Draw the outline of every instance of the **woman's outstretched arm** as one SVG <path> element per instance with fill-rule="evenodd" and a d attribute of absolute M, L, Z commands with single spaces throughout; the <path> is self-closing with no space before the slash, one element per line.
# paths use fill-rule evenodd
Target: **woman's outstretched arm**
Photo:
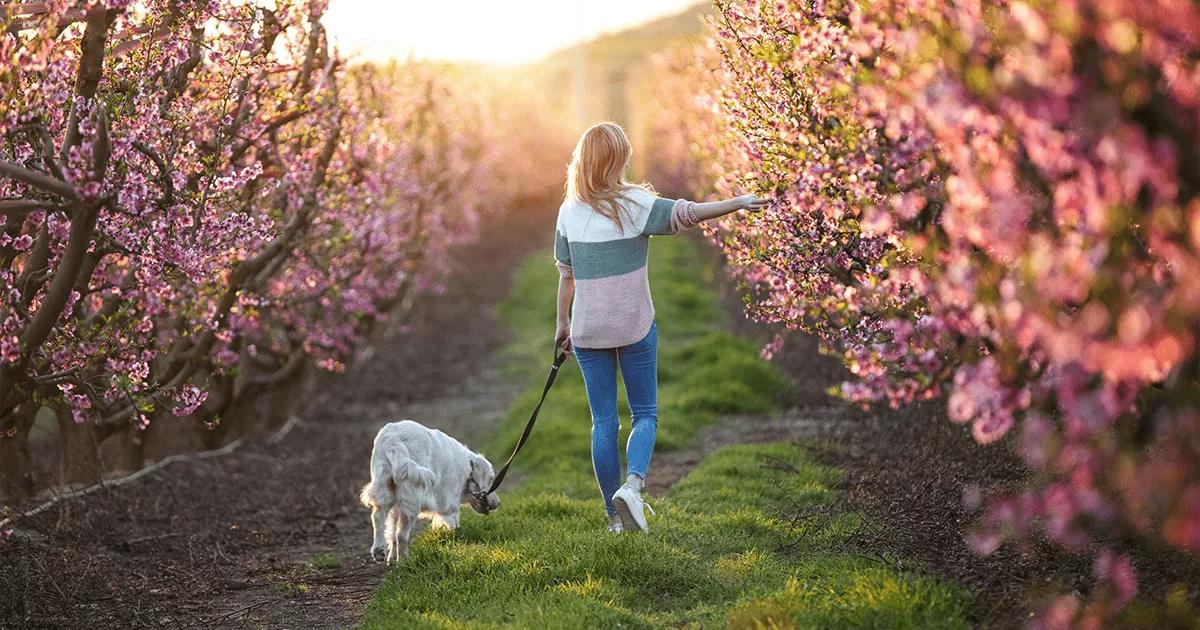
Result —
<path fill-rule="evenodd" d="M 562 273 L 559 278 L 557 300 L 557 319 L 555 339 L 556 347 L 561 345 L 565 352 L 571 353 L 572 349 L 570 337 L 570 310 L 575 288 L 574 278 L 570 274 Z"/>
<path fill-rule="evenodd" d="M 721 201 L 697 203 L 683 199 L 678 200 L 660 199 L 655 200 L 643 230 L 644 235 L 670 235 L 695 226 L 704 221 L 720 217 L 739 210 L 764 208 L 769 202 L 751 194 Z"/>
<path fill-rule="evenodd" d="M 748 194 L 721 201 L 697 203 L 691 208 L 700 222 L 720 217 L 739 210 L 755 210 L 765 208 L 769 202 L 752 194 Z"/>

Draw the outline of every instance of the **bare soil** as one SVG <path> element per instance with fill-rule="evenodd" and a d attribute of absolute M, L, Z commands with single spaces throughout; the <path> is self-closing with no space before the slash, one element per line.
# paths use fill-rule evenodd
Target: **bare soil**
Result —
<path fill-rule="evenodd" d="M 505 339 L 492 307 L 507 294 L 511 271 L 523 256 L 544 243 L 544 212 L 504 216 L 485 228 L 486 240 L 459 252 L 456 269 L 445 293 L 422 301 L 413 314 L 407 331 L 379 338 L 348 373 L 337 378 L 302 408 L 292 429 L 278 440 L 256 440 L 224 456 L 174 463 L 129 484 L 66 502 L 18 524 L 16 540 L 0 547 L 0 627 L 7 628 L 341 628 L 355 625 L 386 568 L 365 558 L 371 535 L 368 512 L 357 504 L 356 493 L 367 477 L 372 436 L 385 422 L 412 417 L 471 443 L 487 434 L 515 393 L 496 373 L 489 356 Z"/>

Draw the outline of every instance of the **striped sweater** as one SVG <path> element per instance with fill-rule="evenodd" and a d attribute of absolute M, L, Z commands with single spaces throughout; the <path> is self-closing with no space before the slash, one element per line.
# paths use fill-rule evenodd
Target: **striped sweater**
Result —
<path fill-rule="evenodd" d="M 627 192 L 628 200 L 622 203 L 627 212 L 621 229 L 611 220 L 597 212 L 584 202 L 568 199 L 560 206 L 555 235 L 555 260 L 561 275 L 574 278 L 576 291 L 572 307 L 571 336 L 573 345 L 583 348 L 611 348 L 625 346 L 639 341 L 649 332 L 654 316 L 647 271 L 649 237 L 653 235 L 669 235 L 698 224 L 693 201 L 662 199 L 640 188 Z"/>

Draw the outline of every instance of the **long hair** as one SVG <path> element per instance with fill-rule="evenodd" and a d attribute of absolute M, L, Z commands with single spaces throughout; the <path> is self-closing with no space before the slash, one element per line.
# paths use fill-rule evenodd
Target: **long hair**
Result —
<path fill-rule="evenodd" d="M 583 133 L 574 150 L 567 174 L 566 198 L 586 203 L 597 212 L 616 223 L 619 230 L 624 231 L 623 217 L 629 212 L 621 205 L 621 200 L 627 200 L 626 192 L 642 187 L 625 180 L 624 175 L 632 156 L 632 146 L 623 129 L 615 123 L 606 122 L 593 125 Z"/>

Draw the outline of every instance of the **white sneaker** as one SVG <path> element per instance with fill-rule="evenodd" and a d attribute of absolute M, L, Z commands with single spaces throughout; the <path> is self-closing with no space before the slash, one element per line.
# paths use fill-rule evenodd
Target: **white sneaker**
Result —
<path fill-rule="evenodd" d="M 618 534 L 622 533 L 624 529 L 623 524 L 618 514 L 608 515 L 609 522 L 608 529 L 608 533 Z"/>
<path fill-rule="evenodd" d="M 613 505 L 621 519 L 624 528 L 639 530 L 643 532 L 648 532 L 648 527 L 644 511 L 649 510 L 651 514 L 655 513 L 652 507 L 645 503 L 638 492 L 625 483 L 612 497 Z"/>

